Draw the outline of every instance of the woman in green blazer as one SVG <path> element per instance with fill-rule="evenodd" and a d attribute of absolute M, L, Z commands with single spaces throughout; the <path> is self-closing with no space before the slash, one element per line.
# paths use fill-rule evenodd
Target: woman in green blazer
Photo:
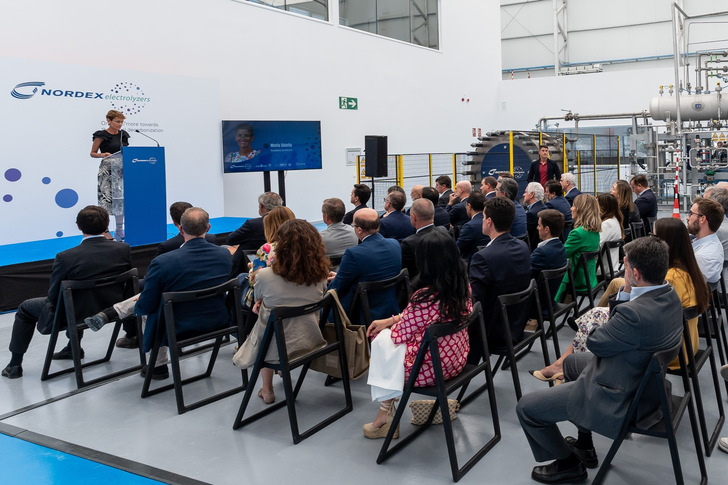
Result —
<path fill-rule="evenodd" d="M 589 252 L 599 250 L 601 224 L 600 211 L 597 199 L 589 194 L 581 194 L 575 198 L 572 208 L 572 217 L 574 221 L 574 226 L 565 243 L 564 247 L 574 275 L 574 282 L 576 291 L 585 291 L 587 287 L 583 272 L 576 270 L 577 264 L 582 252 Z M 568 273 L 566 273 L 554 299 L 557 302 L 562 302 L 567 289 Z M 592 287 L 597 284 L 596 273 L 596 260 L 592 260 L 587 263 L 590 283 Z"/>

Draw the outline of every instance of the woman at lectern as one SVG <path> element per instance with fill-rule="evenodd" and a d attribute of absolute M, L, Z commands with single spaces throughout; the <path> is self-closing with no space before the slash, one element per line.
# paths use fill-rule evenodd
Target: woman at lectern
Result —
<path fill-rule="evenodd" d="M 261 151 L 253 149 L 251 144 L 254 138 L 253 127 L 250 123 L 241 123 L 236 127 L 235 134 L 235 139 L 239 146 L 239 151 L 229 153 L 225 158 L 224 162 L 226 170 L 231 165 L 249 160 L 258 155 Z"/>
<path fill-rule="evenodd" d="M 92 158 L 102 158 L 98 174 L 98 204 L 115 217 L 116 227 L 113 238 L 120 241 L 124 239 L 123 226 L 124 222 L 123 187 L 123 166 L 115 164 L 113 166 L 109 156 L 121 150 L 122 146 L 129 146 L 129 134 L 121 128 L 126 117 L 120 112 L 115 110 L 110 110 L 106 115 L 108 126 L 105 130 L 96 131 L 92 136 L 93 142 L 90 154 Z M 117 188 L 112 186 L 112 181 L 119 181 Z"/>

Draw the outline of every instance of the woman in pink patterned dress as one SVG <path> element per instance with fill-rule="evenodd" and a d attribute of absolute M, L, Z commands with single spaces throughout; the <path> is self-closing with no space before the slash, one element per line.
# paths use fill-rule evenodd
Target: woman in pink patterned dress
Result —
<path fill-rule="evenodd" d="M 416 290 L 407 306 L 401 314 L 371 322 L 366 335 L 376 337 L 373 342 L 368 383 L 372 386 L 372 399 L 380 401 L 380 410 L 374 422 L 363 425 L 364 435 L 368 438 L 382 438 L 386 436 L 394 415 L 394 401 L 402 394 L 404 382 L 409 378 L 424 332 L 429 325 L 450 321 L 464 322 L 473 308 L 466 266 L 459 256 L 459 252 L 452 238 L 444 232 L 432 231 L 422 238 L 416 253 L 416 262 L 420 272 L 413 284 Z M 466 329 L 443 338 L 438 342 L 445 379 L 449 379 L 459 374 L 465 366 L 469 349 L 468 335 Z M 418 387 L 433 386 L 435 382 L 431 357 L 428 352 L 415 384 Z"/>

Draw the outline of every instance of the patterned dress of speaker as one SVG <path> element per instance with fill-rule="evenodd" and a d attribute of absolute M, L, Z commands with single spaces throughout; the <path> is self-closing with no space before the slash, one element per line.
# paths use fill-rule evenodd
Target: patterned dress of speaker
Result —
<path fill-rule="evenodd" d="M 124 209 L 123 166 L 120 159 L 114 161 L 112 156 L 101 160 L 98 173 L 98 183 L 97 188 L 98 200 L 98 204 L 109 212 L 110 215 L 123 215 Z M 122 146 L 129 146 L 129 134 L 124 130 L 120 130 L 119 134 L 112 134 L 105 130 L 100 130 L 93 133 L 93 140 L 100 138 L 102 141 L 99 148 L 101 153 L 107 152 L 112 154 L 120 151 Z"/>

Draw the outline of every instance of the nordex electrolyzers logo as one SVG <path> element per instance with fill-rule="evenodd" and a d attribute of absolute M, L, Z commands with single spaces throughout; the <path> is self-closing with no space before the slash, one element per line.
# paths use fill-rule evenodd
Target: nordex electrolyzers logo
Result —
<path fill-rule="evenodd" d="M 118 82 L 107 92 L 103 92 L 73 89 L 55 89 L 51 87 L 44 87 L 47 83 L 34 81 L 17 84 L 11 91 L 11 96 L 17 99 L 24 100 L 29 99 L 37 95 L 41 97 L 47 96 L 51 97 L 70 98 L 75 100 L 98 99 L 109 101 L 112 108 L 129 115 L 138 114 L 151 100 L 144 92 L 141 87 L 129 82 Z"/>

